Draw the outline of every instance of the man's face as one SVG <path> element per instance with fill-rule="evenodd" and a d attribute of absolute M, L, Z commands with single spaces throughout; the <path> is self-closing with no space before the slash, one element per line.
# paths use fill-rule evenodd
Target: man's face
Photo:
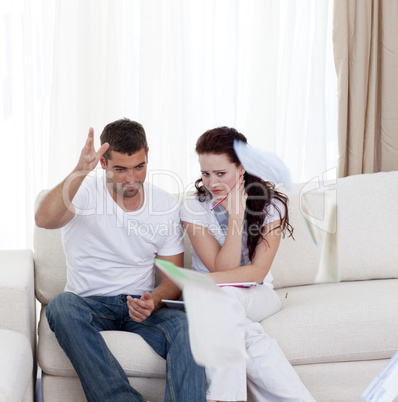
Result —
<path fill-rule="evenodd" d="M 106 170 L 107 183 L 109 190 L 119 194 L 124 197 L 131 198 L 137 195 L 141 189 L 146 177 L 147 167 L 147 150 L 143 149 L 131 155 L 112 151 L 110 151 L 108 161 L 105 161 L 104 157 L 101 158 L 101 167 Z"/>

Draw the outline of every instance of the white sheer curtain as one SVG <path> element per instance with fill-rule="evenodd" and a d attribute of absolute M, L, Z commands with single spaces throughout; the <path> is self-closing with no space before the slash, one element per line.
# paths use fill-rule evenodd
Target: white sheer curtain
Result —
<path fill-rule="evenodd" d="M 199 173 L 194 147 L 197 137 L 206 130 L 221 125 L 234 126 L 248 137 L 250 144 L 264 150 L 276 152 L 290 168 L 294 181 L 306 181 L 335 166 L 336 110 L 336 86 L 331 47 L 331 1 L 300 0 L 40 0 L 15 0 L 1 5 L 0 70 L 1 77 L 0 122 L 3 170 L 2 181 L 0 248 L 32 248 L 33 212 L 34 197 L 42 189 L 54 186 L 74 167 L 90 126 L 94 128 L 97 138 L 106 123 L 126 116 L 142 123 L 147 131 L 149 143 L 149 179 L 173 193 L 190 187 Z"/>

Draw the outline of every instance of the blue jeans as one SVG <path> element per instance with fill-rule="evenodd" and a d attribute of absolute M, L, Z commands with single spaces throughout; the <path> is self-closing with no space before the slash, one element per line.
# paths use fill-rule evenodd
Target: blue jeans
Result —
<path fill-rule="evenodd" d="M 204 368 L 197 365 L 192 356 L 189 342 L 187 320 L 184 312 L 174 309 L 163 308 L 156 311 L 144 321 L 140 323 L 134 322 L 129 316 L 126 300 L 126 296 L 105 297 L 101 296 L 81 297 L 69 292 L 63 292 L 55 297 L 47 306 L 46 315 L 51 329 L 54 333 L 60 345 L 72 363 L 79 377 L 88 401 L 105 402 L 144 401 L 144 397 L 130 385 L 123 369 L 108 348 L 100 333 L 107 330 L 120 330 L 138 334 L 162 357 L 166 360 L 166 380 L 165 401 L 196 402 L 206 401 L 206 389 Z"/>

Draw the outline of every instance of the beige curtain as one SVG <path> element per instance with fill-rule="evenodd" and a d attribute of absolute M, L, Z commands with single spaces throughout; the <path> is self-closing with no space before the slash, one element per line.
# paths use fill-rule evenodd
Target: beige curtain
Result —
<path fill-rule="evenodd" d="M 339 148 L 338 176 L 343 177 L 356 174 L 398 170 L 398 0 L 334 0 L 333 38 L 335 62 L 338 79 L 338 126 Z"/>

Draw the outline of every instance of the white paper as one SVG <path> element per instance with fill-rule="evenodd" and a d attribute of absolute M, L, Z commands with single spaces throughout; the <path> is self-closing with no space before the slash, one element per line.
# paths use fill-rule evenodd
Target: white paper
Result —
<path fill-rule="evenodd" d="M 229 296 L 210 279 L 204 275 L 188 269 L 177 267 L 172 263 L 162 260 L 156 260 L 156 265 L 182 289 L 189 329 L 189 335 L 193 357 L 197 363 L 206 367 L 229 366 L 245 362 L 248 357 L 246 353 L 243 324 L 244 320 L 233 310 Z"/>
<path fill-rule="evenodd" d="M 333 195 L 329 196 L 325 192 L 325 214 L 329 215 L 324 217 L 327 221 L 327 225 L 323 233 L 322 247 L 321 252 L 320 261 L 317 274 L 315 281 L 316 283 L 335 282 L 339 281 L 337 254 L 337 243 L 335 226 L 337 213 L 337 207 L 335 199 Z"/>
<path fill-rule="evenodd" d="M 389 402 L 393 401 L 396 396 L 398 396 L 398 353 L 397 351 L 388 363 L 371 383 L 361 396 L 361 399 L 368 402 Z"/>
<path fill-rule="evenodd" d="M 265 180 L 272 182 L 276 185 L 281 185 L 291 191 L 291 179 L 289 170 L 280 158 L 276 154 L 255 149 L 250 147 L 245 142 L 234 140 L 234 149 L 240 161 L 248 173 Z"/>

